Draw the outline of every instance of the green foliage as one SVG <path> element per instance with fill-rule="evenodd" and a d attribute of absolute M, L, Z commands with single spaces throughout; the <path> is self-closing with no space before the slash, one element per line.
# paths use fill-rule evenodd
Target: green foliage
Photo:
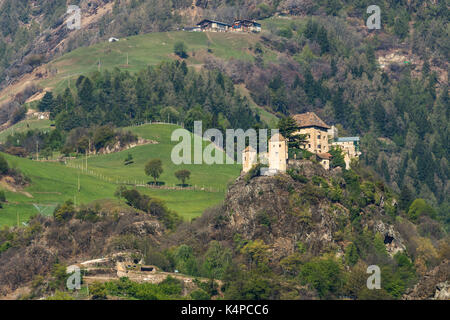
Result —
<path fill-rule="evenodd" d="M 95 290 L 93 293 L 90 285 L 90 290 L 93 296 L 92 299 L 104 299 L 108 296 L 124 297 L 129 299 L 150 300 L 158 300 L 181 299 L 182 287 L 181 281 L 169 276 L 159 284 L 133 282 L 127 278 L 121 278 L 118 280 L 108 282 L 101 284 L 97 282 Z"/>
<path fill-rule="evenodd" d="M 12 247 L 12 245 L 10 241 L 7 241 L 3 242 L 0 246 L 0 254 L 4 252 L 10 248 Z"/>
<path fill-rule="evenodd" d="M 225 299 L 234 300 L 262 300 L 275 299 L 279 298 L 278 287 L 267 275 L 255 272 L 246 272 L 239 269 L 235 266 L 231 266 L 226 273 L 224 288 L 225 292 Z"/>
<path fill-rule="evenodd" d="M 168 209 L 164 201 L 160 199 L 155 198 L 151 198 L 148 196 L 140 193 L 135 189 L 128 190 L 125 188 L 119 188 L 116 192 L 118 197 L 119 193 L 125 200 L 126 198 L 127 204 L 135 208 L 146 212 L 156 217 L 163 222 L 164 226 L 169 229 L 173 230 L 181 223 L 182 219 L 177 213 L 173 211 Z"/>
<path fill-rule="evenodd" d="M 267 165 L 263 164 L 258 162 L 257 164 L 253 165 L 251 169 L 248 171 L 244 177 L 244 180 L 248 183 L 251 179 L 255 177 L 260 176 L 261 172 L 261 168 L 267 167 Z"/>
<path fill-rule="evenodd" d="M 342 149 L 339 147 L 331 147 L 329 151 L 329 152 L 332 156 L 330 163 L 330 167 L 332 168 L 341 167 L 342 169 L 346 169 L 346 163 L 345 165 L 344 155 Z"/>
<path fill-rule="evenodd" d="M 199 289 L 192 291 L 190 295 L 192 300 L 209 300 L 212 298 L 203 290 Z"/>
<path fill-rule="evenodd" d="M 52 270 L 51 269 L 52 280 L 49 284 L 50 289 L 57 289 L 61 290 L 65 289 L 67 279 L 71 275 L 66 273 L 66 266 L 61 264 L 54 264 Z"/>
<path fill-rule="evenodd" d="M 302 282 L 302 283 L 309 284 L 315 289 L 321 298 L 329 298 L 340 294 L 344 281 L 342 271 L 342 266 L 334 260 L 330 258 L 324 259 L 316 258 L 306 263 L 301 268 L 299 278 Z"/>
<path fill-rule="evenodd" d="M 262 240 L 257 239 L 253 241 L 249 241 L 240 251 L 248 260 L 250 266 L 255 266 L 261 270 L 266 269 L 269 261 L 269 251 L 268 253 L 269 246 L 265 244 Z"/>
<path fill-rule="evenodd" d="M 409 218 L 413 221 L 417 221 L 417 219 L 421 216 L 426 215 L 432 218 L 435 218 L 436 216 L 435 210 L 423 199 L 417 199 L 415 200 L 414 200 L 409 208 L 408 213 Z"/>
<path fill-rule="evenodd" d="M 353 266 L 358 262 L 359 256 L 357 248 L 353 243 L 351 243 L 346 247 L 345 254 L 345 261 L 351 266 Z"/>
<path fill-rule="evenodd" d="M 160 159 L 152 159 L 146 164 L 145 169 L 145 174 L 154 178 L 154 184 L 158 183 L 157 182 L 157 180 L 163 171 L 162 162 Z"/>
<path fill-rule="evenodd" d="M 53 94 L 51 91 L 47 91 L 49 92 L 46 92 L 43 98 L 40 102 L 38 106 L 38 109 L 41 111 L 49 111 L 53 109 L 54 102 L 53 98 Z"/>
<path fill-rule="evenodd" d="M 211 241 L 208 249 L 206 253 L 205 253 L 203 265 L 202 267 L 206 276 L 213 279 L 223 279 L 227 267 L 231 264 L 232 260 L 232 251 L 228 248 L 224 248 L 219 242 L 215 241 Z"/>
<path fill-rule="evenodd" d="M 287 172 L 295 181 L 302 183 L 307 183 L 308 181 L 308 180 L 305 176 L 300 174 L 294 169 L 288 169 Z"/>
<path fill-rule="evenodd" d="M 66 221 L 71 219 L 75 213 L 75 209 L 72 200 L 66 200 L 62 205 L 58 205 L 55 209 L 53 213 L 54 219 L 60 222 Z"/>
<path fill-rule="evenodd" d="M 56 291 L 53 295 L 46 298 L 46 300 L 55 300 L 59 301 L 64 300 L 75 300 L 69 293 L 57 290 Z"/>
<path fill-rule="evenodd" d="M 7 161 L 6 160 L 3 155 L 0 155 L 0 174 L 3 175 L 7 174 L 9 171 L 9 166 Z"/>
<path fill-rule="evenodd" d="M 174 53 L 181 58 L 184 59 L 188 57 L 187 52 L 187 47 L 185 43 L 181 41 L 177 41 L 174 45 Z"/>
<path fill-rule="evenodd" d="M 194 276 L 199 276 L 199 266 L 198 261 L 193 251 L 192 247 L 183 244 L 183 245 L 179 246 L 175 252 L 174 256 L 175 266 L 177 270 L 181 273 Z"/>
<path fill-rule="evenodd" d="M 186 179 L 187 181 L 190 177 L 191 173 L 190 171 L 186 169 L 182 169 L 175 172 L 175 174 L 174 174 L 177 179 L 181 181 L 183 186 L 185 185 Z"/>

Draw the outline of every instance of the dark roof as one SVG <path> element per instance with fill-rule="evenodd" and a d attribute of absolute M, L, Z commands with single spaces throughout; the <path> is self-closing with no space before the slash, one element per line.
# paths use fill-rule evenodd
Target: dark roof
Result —
<path fill-rule="evenodd" d="M 294 115 L 293 117 L 296 121 L 299 128 L 313 127 L 317 127 L 329 129 L 330 127 L 313 112 L 306 112 L 306 113 Z"/>
<path fill-rule="evenodd" d="M 216 23 L 222 25 L 231 26 L 230 24 L 223 22 L 213 20 L 205 19 L 201 21 L 196 25 L 200 25 L 206 23 Z"/>
<path fill-rule="evenodd" d="M 238 19 L 233 22 L 235 23 L 244 23 L 253 24 L 257 26 L 261 26 L 261 24 L 256 22 L 257 21 L 246 19 Z"/>

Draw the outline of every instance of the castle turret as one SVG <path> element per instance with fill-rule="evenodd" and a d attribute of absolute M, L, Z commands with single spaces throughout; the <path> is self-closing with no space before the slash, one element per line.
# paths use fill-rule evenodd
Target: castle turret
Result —
<path fill-rule="evenodd" d="M 268 154 L 269 162 L 269 171 L 278 172 L 286 172 L 287 167 L 288 151 L 286 140 L 281 134 L 277 133 L 277 134 L 273 135 L 269 141 L 269 150 Z"/>
<path fill-rule="evenodd" d="M 255 149 L 250 146 L 249 146 L 245 148 L 242 154 L 242 158 L 243 170 L 244 173 L 248 172 L 252 167 L 254 165 L 257 163 L 257 153 Z"/>

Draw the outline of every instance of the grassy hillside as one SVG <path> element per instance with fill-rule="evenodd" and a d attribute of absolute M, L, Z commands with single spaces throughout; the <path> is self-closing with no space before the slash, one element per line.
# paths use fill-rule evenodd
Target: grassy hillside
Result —
<path fill-rule="evenodd" d="M 183 41 L 187 47 L 188 57 L 186 61 L 189 67 L 201 68 L 206 58 L 211 56 L 227 60 L 234 59 L 253 61 L 254 57 L 253 49 L 255 44 L 260 41 L 260 35 L 244 33 L 240 34 L 234 33 L 211 33 L 176 31 L 174 32 L 158 32 L 122 38 L 117 42 L 110 43 L 106 41 L 89 47 L 81 47 L 37 68 L 34 72 L 47 75 L 42 78 L 31 75 L 27 76 L 17 83 L 0 93 L 0 101 L 4 101 L 7 97 L 15 95 L 24 89 L 26 85 L 33 83 L 48 91 L 52 91 L 56 94 L 61 92 L 68 86 L 73 87 L 77 78 L 81 75 L 88 75 L 96 71 L 117 68 L 134 72 L 144 69 L 150 65 L 155 65 L 163 61 L 179 59 L 173 52 L 174 44 L 179 41 Z M 263 120 L 270 123 L 274 116 L 253 103 L 251 107 L 259 112 Z M 276 52 L 266 47 L 263 54 L 263 59 L 267 62 L 276 60 Z"/>
<path fill-rule="evenodd" d="M 4 184 L 1 188 L 6 190 L 6 196 L 8 201 L 0 211 L 0 225 L 11 225 L 16 224 L 18 214 L 21 223 L 40 211 L 44 214 L 52 214 L 54 206 L 68 199 L 75 200 L 77 204 L 90 202 L 99 199 L 114 199 L 113 195 L 117 186 L 116 182 L 151 181 L 144 173 L 144 167 L 147 161 L 152 158 L 161 158 L 163 162 L 164 172 L 159 180 L 167 186 L 179 184 L 178 180 L 174 177 L 174 172 L 183 168 L 190 170 L 192 174 L 189 184 L 198 186 L 198 190 L 178 190 L 139 188 L 141 192 L 165 200 L 169 208 L 174 210 L 187 219 L 198 216 L 207 208 L 220 203 L 223 199 L 227 183 L 239 175 L 240 165 L 189 165 L 177 166 L 172 163 L 170 157 L 172 148 L 176 143 L 170 141 L 171 132 L 178 127 L 174 125 L 153 124 L 136 127 L 127 128 L 145 138 L 157 140 L 160 144 L 140 146 L 129 150 L 107 155 L 91 156 L 88 161 L 89 174 L 75 168 L 68 167 L 63 164 L 51 162 L 37 162 L 4 154 L 10 165 L 18 168 L 33 181 L 26 189 L 15 192 L 6 189 Z M 128 166 L 123 165 L 123 161 L 129 152 L 133 155 L 135 163 Z M 82 159 L 72 161 L 71 165 L 81 165 Z M 78 177 L 80 177 L 80 191 L 78 192 Z M 208 188 L 212 188 L 214 192 L 210 192 Z"/>
<path fill-rule="evenodd" d="M 51 120 L 39 120 L 35 119 L 37 120 L 24 120 L 19 122 L 12 126 L 7 129 L 0 132 L 0 143 L 4 143 L 9 135 L 11 135 L 15 133 L 21 133 L 30 130 L 38 129 L 44 131 L 51 130 L 51 126 L 50 125 L 54 122 Z"/>
<path fill-rule="evenodd" d="M 171 32 L 152 33 L 124 38 L 112 43 L 105 42 L 92 46 L 79 48 L 55 60 L 47 65 L 47 69 L 58 70 L 55 75 L 40 81 L 42 87 L 55 88 L 57 92 L 67 85 L 70 79 L 75 79 L 81 74 L 87 74 L 99 69 L 98 64 L 100 60 L 100 69 L 107 69 L 118 68 L 132 72 L 138 71 L 149 65 L 155 65 L 162 61 L 177 58 L 173 53 L 174 44 L 178 41 L 182 41 L 187 45 L 189 58 L 186 60 L 189 66 L 199 66 L 203 64 L 202 59 L 209 49 L 214 56 L 225 59 L 232 59 L 250 60 L 254 59 L 248 48 L 259 40 L 259 35 L 247 34 L 217 33 L 207 33 L 178 31 Z"/>
<path fill-rule="evenodd" d="M 157 158 L 162 159 L 164 171 L 158 181 L 167 186 L 173 187 L 181 182 L 173 175 L 177 170 L 184 169 L 191 171 L 191 178 L 188 184 L 199 187 L 214 188 L 214 189 L 224 191 L 227 183 L 232 179 L 238 176 L 240 171 L 240 165 L 174 165 L 171 159 L 171 154 L 172 148 L 179 142 L 171 142 L 171 135 L 173 131 L 179 127 L 175 125 L 154 124 L 124 128 L 133 132 L 144 138 L 158 141 L 158 144 L 150 144 L 141 146 L 115 153 L 104 155 L 92 156 L 88 158 L 88 169 L 96 174 L 99 174 L 118 182 L 145 183 L 152 181 L 151 177 L 145 176 L 144 169 L 145 165 L 150 159 Z M 71 162 L 70 164 L 80 166 L 85 165 L 85 159 L 80 158 Z M 130 165 L 124 165 L 124 161 L 128 154 L 132 155 L 134 163 Z M 193 150 L 193 140 L 191 144 Z"/>

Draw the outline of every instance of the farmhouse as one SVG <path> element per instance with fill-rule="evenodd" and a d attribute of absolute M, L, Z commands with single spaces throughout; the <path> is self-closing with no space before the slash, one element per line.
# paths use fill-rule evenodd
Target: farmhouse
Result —
<path fill-rule="evenodd" d="M 261 24 L 255 21 L 246 19 L 235 20 L 232 25 L 227 23 L 208 19 L 204 19 L 198 23 L 195 27 L 186 27 L 182 30 L 192 32 L 252 32 L 261 32 Z"/>
<path fill-rule="evenodd" d="M 217 32 L 227 32 L 231 26 L 232 25 L 230 25 L 226 23 L 207 19 L 204 19 L 197 24 L 197 26 L 196 30 L 204 31 Z"/>
<path fill-rule="evenodd" d="M 235 20 L 233 24 L 232 25 L 230 30 L 234 32 L 261 32 L 261 24 L 258 23 L 252 20 L 249 20 L 245 19 L 243 20 Z"/>

